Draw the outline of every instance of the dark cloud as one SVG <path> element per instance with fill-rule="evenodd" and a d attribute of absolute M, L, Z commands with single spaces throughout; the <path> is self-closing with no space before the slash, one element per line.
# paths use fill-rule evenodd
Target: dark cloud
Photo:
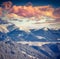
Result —
<path fill-rule="evenodd" d="M 8 1 L 9 2 L 5 2 L 1 5 L 5 8 L 3 9 L 10 9 L 12 5 L 12 2 Z"/>
<path fill-rule="evenodd" d="M 58 9 L 55 9 L 53 13 L 55 17 L 56 16 L 58 18 L 60 18 L 60 8 L 56 8 Z"/>

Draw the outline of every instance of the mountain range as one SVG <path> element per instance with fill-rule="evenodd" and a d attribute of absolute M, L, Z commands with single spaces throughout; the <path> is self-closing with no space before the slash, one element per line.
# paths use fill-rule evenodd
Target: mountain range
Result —
<path fill-rule="evenodd" d="M 57 30 L 51 29 L 44 27 L 40 29 L 31 29 L 28 31 L 20 30 L 20 28 L 15 25 L 15 24 L 2 19 L 0 19 L 0 59 L 60 59 L 60 42 L 59 44 L 60 38 L 60 29 Z M 18 43 L 16 42 L 20 42 L 21 41 L 24 43 L 24 41 L 31 42 L 51 42 L 51 43 L 45 44 L 44 44 L 41 46 L 37 46 L 31 45 L 31 46 L 28 44 L 24 44 Z M 55 43 L 52 42 L 57 42 Z"/>

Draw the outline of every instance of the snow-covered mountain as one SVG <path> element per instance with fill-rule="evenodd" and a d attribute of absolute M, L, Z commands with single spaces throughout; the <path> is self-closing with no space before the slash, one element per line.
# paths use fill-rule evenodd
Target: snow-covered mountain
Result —
<path fill-rule="evenodd" d="M 31 22 L 34 22 L 35 20 L 30 20 L 28 21 L 28 19 L 27 18 L 24 20 L 24 17 L 23 20 L 21 18 L 22 22 L 20 20 L 19 18 L 15 20 L 13 17 L 12 20 L 11 20 L 8 18 L 8 21 L 4 19 L 2 19 L 2 18 L 0 19 L 0 31 L 7 34 L 6 35 L 8 35 L 13 41 L 40 41 L 40 42 L 49 42 L 49 41 L 52 42 L 52 41 L 60 41 L 59 39 L 60 39 L 60 30 L 58 29 L 58 30 L 52 29 L 52 28 L 44 27 L 44 26 L 42 26 L 43 28 L 39 28 L 39 26 L 41 26 L 40 24 L 36 26 L 38 26 L 38 28 L 35 26 L 34 27 L 36 27 L 38 29 L 32 28 L 30 27 L 29 30 L 27 30 L 29 28 L 24 26 L 24 23 L 29 23 L 27 26 L 30 26 L 30 25 L 32 26 L 36 24 L 31 23 Z M 48 19 L 48 17 L 43 17 Z M 19 24 L 15 22 L 18 22 L 19 21 Z M 36 20 L 36 22 L 39 22 Z M 23 26 L 20 26 L 20 25 L 23 25 Z M 23 26 L 26 28 L 23 28 Z M 32 21 L 30 22 L 30 21 Z M 31 24 L 29 25 L 29 24 Z M 23 23 L 22 23 L 23 22 Z M 30 22 L 30 23 L 29 22 Z M 16 23 L 16 24 L 15 24 Z M 20 27 L 19 26 L 20 26 Z M 22 28 L 22 29 L 21 29 Z"/>
<path fill-rule="evenodd" d="M 3 42 L 4 41 L 0 42 L 0 59 L 32 59 L 33 57 L 28 56 L 28 55 L 23 53 L 20 49 L 22 47 L 19 48 L 18 44 L 14 43 L 16 42 L 11 41 L 7 41 Z M 35 58 L 34 57 L 34 59 L 35 59 Z"/>
<path fill-rule="evenodd" d="M 14 20 L 15 19 L 10 20 L 9 18 L 5 18 L 9 20 L 8 21 L 4 19 L 0 19 L 0 59 L 59 59 L 60 57 L 60 43 L 58 43 L 60 40 L 60 29 L 56 30 L 55 28 L 53 29 L 48 27 L 48 25 L 43 24 L 46 26 L 41 26 L 40 22 L 39 24 L 35 24 L 39 22 L 37 20 L 37 22 L 33 20 L 33 22 L 31 19 L 31 21 L 27 19 L 23 21 L 22 22 L 19 18 Z M 31 42 L 55 42 L 57 43 L 52 43 L 44 44 L 40 46 L 36 46 L 32 45 L 30 46 L 29 44 L 16 43 L 19 42 L 22 41 L 24 43 L 24 41 Z"/>
<path fill-rule="evenodd" d="M 60 37 L 60 30 L 50 30 L 52 29 L 45 30 L 44 28 L 37 30 L 32 29 L 34 30 L 30 30 L 30 32 L 26 32 L 22 30 L 19 30 L 18 28 L 12 31 L 7 33 L 7 35 L 11 37 L 14 41 L 35 41 L 46 42 L 54 42 L 58 41 L 56 42 L 60 41 L 60 40 L 58 40 Z M 16 40 L 16 39 L 17 39 L 18 40 Z"/>
<path fill-rule="evenodd" d="M 9 38 L 9 40 L 7 39 L 3 41 L 0 41 L 0 59 L 5 59 L 3 58 L 8 59 L 14 59 L 12 58 L 17 59 L 47 59 L 45 58 L 50 59 L 58 59 L 60 54 L 60 48 L 59 50 L 60 44 L 59 43 L 53 44 L 54 43 L 48 44 L 47 44 L 40 46 L 34 46 L 24 45 L 19 43 L 19 44 L 13 41 Z M 52 56 L 52 54 L 53 54 L 53 55 Z"/>
<path fill-rule="evenodd" d="M 10 38 L 6 38 L 6 40 L 2 41 L 0 41 L 0 59 L 5 59 L 3 58 L 8 59 L 14 59 L 12 58 L 17 59 L 47 59 L 45 58 L 50 59 L 59 59 L 60 57 L 59 58 L 60 54 L 60 43 L 56 43 L 52 44 L 54 43 L 48 44 L 47 44 L 40 46 L 31 46 L 18 43 L 16 43 L 16 42 L 11 40 Z"/>

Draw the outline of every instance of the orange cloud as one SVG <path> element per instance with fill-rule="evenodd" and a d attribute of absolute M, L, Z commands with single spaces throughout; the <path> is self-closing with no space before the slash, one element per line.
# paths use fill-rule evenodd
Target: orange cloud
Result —
<path fill-rule="evenodd" d="M 35 17 L 39 16 L 44 15 L 53 17 L 54 8 L 53 8 L 50 6 L 35 6 L 33 7 L 32 5 L 28 6 L 18 6 L 14 5 L 12 8 L 11 13 L 14 13 L 20 16 L 26 17 L 37 16 Z"/>
<path fill-rule="evenodd" d="M 60 8 L 57 8 L 55 9 L 55 8 L 53 8 L 52 6 L 48 5 L 48 6 L 32 6 L 32 4 L 30 2 L 28 4 L 24 6 L 16 6 L 16 5 L 14 5 L 12 6 L 12 3 L 9 1 L 8 2 L 5 2 L 2 4 L 4 6 L 5 9 L 10 11 L 10 13 L 16 14 L 16 15 L 22 16 L 22 17 L 33 17 L 34 16 L 34 17 L 39 17 L 43 15 L 45 15 L 45 16 L 53 17 L 53 18 L 60 18 Z M 0 15 L 2 12 L 1 11 L 2 8 L 0 8 Z M 12 7 L 11 6 L 12 6 Z"/>
<path fill-rule="evenodd" d="M 31 6 L 27 7 L 29 6 L 13 6 L 11 12 L 21 16 L 33 16 L 35 12 L 34 11 L 33 7 Z"/>
<path fill-rule="evenodd" d="M 0 17 L 2 14 L 2 8 L 0 6 Z"/>

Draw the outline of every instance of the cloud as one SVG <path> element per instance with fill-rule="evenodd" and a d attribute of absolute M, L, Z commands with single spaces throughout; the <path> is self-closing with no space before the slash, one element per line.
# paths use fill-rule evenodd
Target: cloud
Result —
<path fill-rule="evenodd" d="M 14 5 L 11 10 L 11 11 L 9 12 L 14 13 L 20 16 L 26 17 L 30 17 L 34 16 L 39 17 L 43 15 L 48 16 L 55 18 L 57 17 L 54 15 L 55 9 L 52 7 L 48 5 L 49 6 L 34 6 L 30 5 L 26 6 L 18 6 Z"/>
<path fill-rule="evenodd" d="M 2 14 L 2 8 L 0 6 L 0 17 Z"/>
<path fill-rule="evenodd" d="M 17 16 L 28 17 L 36 17 L 41 18 L 39 17 L 44 15 L 47 16 L 54 18 L 60 18 L 60 8 L 54 8 L 51 6 L 50 5 L 46 6 L 33 6 L 32 3 L 29 2 L 29 3 L 23 6 L 19 6 L 13 5 L 12 7 L 12 3 L 9 1 L 7 2 L 5 2 L 1 5 L 5 7 L 3 8 L 4 7 L 1 8 L 0 6 L 0 14 L 3 12 L 1 11 L 2 9 L 7 10 L 9 10 L 9 14 L 13 13 L 14 14 L 19 15 Z"/>
<path fill-rule="evenodd" d="M 12 5 L 12 2 L 8 1 L 9 2 L 5 2 L 1 5 L 5 8 L 3 9 L 10 9 Z"/>
<path fill-rule="evenodd" d="M 16 5 L 12 7 L 11 13 L 14 13 L 20 16 L 28 17 L 37 16 L 37 17 L 41 15 L 51 16 L 52 18 L 53 14 L 54 9 L 52 7 L 48 6 L 37 6 L 33 7 L 32 5 L 28 6 L 16 6 Z"/>
<path fill-rule="evenodd" d="M 60 18 L 60 8 L 56 8 L 53 13 L 53 14 L 56 18 Z"/>

